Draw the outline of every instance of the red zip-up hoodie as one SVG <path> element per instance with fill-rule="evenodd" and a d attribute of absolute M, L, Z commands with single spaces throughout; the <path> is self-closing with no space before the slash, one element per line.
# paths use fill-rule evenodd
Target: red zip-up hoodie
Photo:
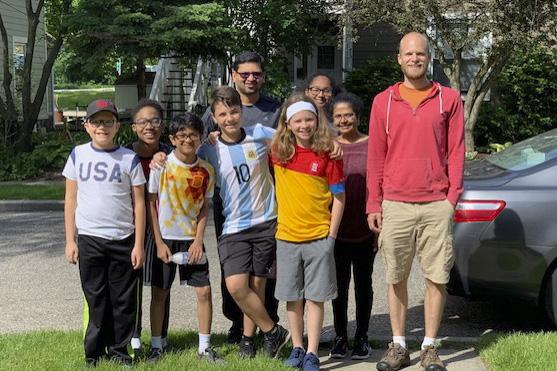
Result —
<path fill-rule="evenodd" d="M 372 106 L 369 127 L 369 140 L 367 170 L 367 183 L 368 195 L 366 213 L 381 212 L 381 204 L 383 199 L 395 201 L 412 202 L 427 202 L 446 199 L 455 206 L 463 190 L 462 185 L 465 149 L 463 141 L 464 125 L 462 101 L 458 92 L 434 82 L 430 95 L 414 110 L 399 94 L 399 82 L 375 96 Z"/>

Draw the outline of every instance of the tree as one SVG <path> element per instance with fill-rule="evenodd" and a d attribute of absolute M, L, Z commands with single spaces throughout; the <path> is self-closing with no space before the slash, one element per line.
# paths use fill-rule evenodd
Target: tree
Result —
<path fill-rule="evenodd" d="M 477 146 L 487 146 L 491 143 L 517 142 L 551 129 L 557 128 L 557 71 L 555 67 L 557 60 L 557 53 L 552 53 L 545 48 L 538 45 L 533 45 L 527 49 L 517 50 L 508 61 L 495 85 L 493 99 L 489 103 L 482 105 L 476 129 L 474 133 Z"/>
<path fill-rule="evenodd" d="M 191 1 L 187 4 L 179 0 L 90 0 L 81 2 L 73 21 L 76 37 L 71 43 L 81 57 L 94 50 L 96 59 L 113 53 L 127 61 L 134 61 L 137 80 L 138 98 L 145 97 L 145 60 L 156 59 L 165 54 L 170 54 L 193 58 L 199 56 L 223 55 L 233 38 L 233 31 L 229 26 L 224 7 L 214 2 Z"/>
<path fill-rule="evenodd" d="M 473 132 L 481 105 L 490 87 L 500 74 L 509 57 L 516 50 L 535 43 L 549 44 L 555 43 L 557 22 L 557 3 L 553 0 L 472 0 L 468 1 L 436 0 L 413 1 L 403 0 L 353 0 L 353 7 L 347 10 L 347 16 L 353 19 L 359 26 L 370 26 L 378 22 L 388 22 L 401 32 L 413 30 L 425 33 L 428 37 L 435 55 L 454 88 L 460 90 L 461 84 L 463 55 L 474 50 L 479 51 L 479 67 L 473 76 L 464 100 L 465 132 L 466 151 L 474 151 L 474 141 Z"/>
<path fill-rule="evenodd" d="M 0 31 L 3 47 L 3 82 L 4 98 L 0 97 L 0 116 L 4 119 L 5 131 L 14 137 L 13 145 L 20 150 L 28 151 L 32 150 L 32 132 L 35 126 L 42 105 L 54 62 L 60 51 L 68 32 L 66 17 L 72 13 L 73 9 L 72 0 L 25 0 L 25 7 L 27 19 L 27 41 L 23 64 L 21 96 L 21 107 L 17 106 L 12 82 L 13 78 L 11 71 L 11 64 L 7 31 L 2 17 L 0 14 Z M 38 37 L 37 32 L 46 6 L 46 11 L 50 13 L 47 22 L 48 30 L 50 37 L 47 57 L 41 71 L 40 78 L 37 87 L 33 86 L 32 77 L 32 69 Z M 32 3 L 36 3 L 35 8 Z"/>
<path fill-rule="evenodd" d="M 321 39 L 334 37 L 336 33 L 335 24 L 330 22 L 331 0 L 287 0 L 283 1 L 267 0 L 223 0 L 222 2 L 226 7 L 234 28 L 238 31 L 237 42 L 232 46 L 231 51 L 252 50 L 256 51 L 264 57 L 267 63 L 267 78 L 266 89 L 271 89 L 274 94 L 283 96 L 289 93 L 291 89 L 287 68 L 286 52 L 300 56 L 308 54 L 312 47 Z M 320 26 L 326 22 L 330 23 L 329 28 Z"/>

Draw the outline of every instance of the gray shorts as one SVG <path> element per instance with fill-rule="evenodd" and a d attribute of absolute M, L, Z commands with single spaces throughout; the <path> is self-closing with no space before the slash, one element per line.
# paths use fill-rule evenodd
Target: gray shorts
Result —
<path fill-rule="evenodd" d="M 277 280 L 275 292 L 275 297 L 282 301 L 296 301 L 304 299 L 319 302 L 323 302 L 335 299 L 337 295 L 336 272 L 334 257 L 334 248 L 335 240 L 331 237 L 308 242 L 298 243 L 277 240 Z"/>

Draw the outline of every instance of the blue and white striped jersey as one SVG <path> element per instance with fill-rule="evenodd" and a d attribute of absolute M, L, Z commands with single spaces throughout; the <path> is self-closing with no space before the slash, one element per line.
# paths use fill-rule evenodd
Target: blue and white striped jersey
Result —
<path fill-rule="evenodd" d="M 225 220 L 222 235 L 236 233 L 256 225 L 277 218 L 274 185 L 269 165 L 268 146 L 275 130 L 256 123 L 255 125 L 242 128 L 245 137 L 238 143 L 228 143 L 220 138 L 216 145 L 205 144 L 200 147 L 198 155 L 206 160 L 214 167 L 216 175 L 216 187 L 220 189 L 220 195 L 223 201 L 224 214 Z"/>

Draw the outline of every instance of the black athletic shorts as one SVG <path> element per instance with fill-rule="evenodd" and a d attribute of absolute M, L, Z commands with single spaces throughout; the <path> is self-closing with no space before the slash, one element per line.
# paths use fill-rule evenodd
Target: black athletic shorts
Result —
<path fill-rule="evenodd" d="M 208 260 L 205 264 L 197 265 L 177 265 L 173 262 L 165 263 L 157 257 L 154 256 L 151 267 L 151 285 L 164 289 L 170 289 L 174 280 L 176 272 L 176 267 L 178 267 L 181 286 L 185 284 L 194 287 L 204 287 L 210 285 L 209 274 L 209 269 Z M 172 254 L 188 250 L 193 240 L 184 241 L 176 240 L 163 240 L 169 248 Z M 205 245 L 202 250 L 205 251 Z"/>
<path fill-rule="evenodd" d="M 223 271 L 225 277 L 237 274 L 247 273 L 259 277 L 274 278 L 273 264 L 276 259 L 276 242 L 275 235 L 277 222 L 274 218 L 273 220 L 259 224 L 247 229 L 236 233 L 223 235 L 219 238 L 218 245 L 219 258 Z"/>

